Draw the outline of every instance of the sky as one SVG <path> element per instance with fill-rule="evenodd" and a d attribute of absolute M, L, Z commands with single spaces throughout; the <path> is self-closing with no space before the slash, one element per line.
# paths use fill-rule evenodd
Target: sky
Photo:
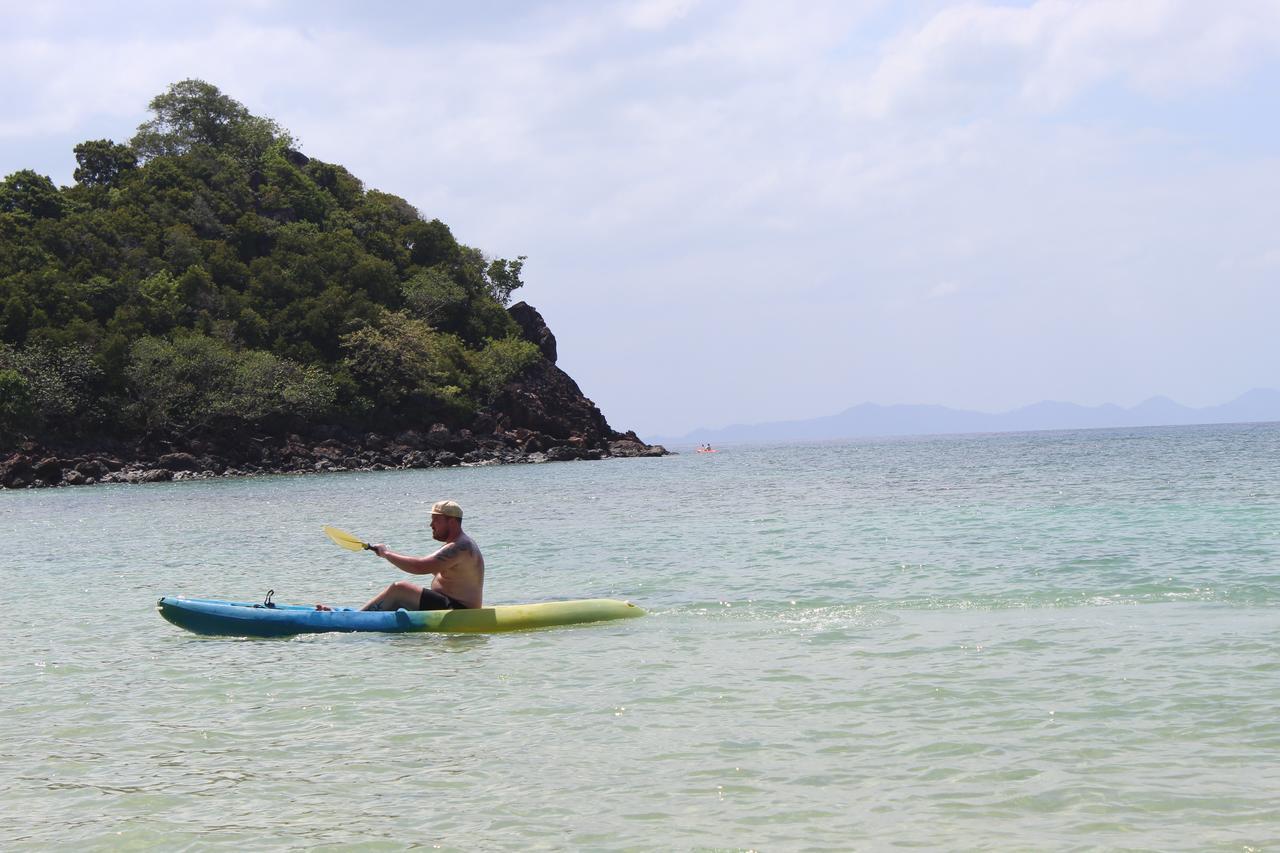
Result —
<path fill-rule="evenodd" d="M 559 362 L 617 429 L 674 438 L 696 428 L 818 417 L 862 403 L 921 403 L 997 412 L 1044 400 L 1131 406 L 1158 394 L 1195 407 L 1222 403 L 1255 387 L 1280 387 L 1280 4 L 1272 0 L 1147 0 L 698 2 L 272 2 L 268 0 L 85 3 L 0 1 L 0 175 L 30 167 L 64 185 L 72 182 L 74 144 L 94 138 L 127 141 L 148 117 L 147 102 L 181 79 L 200 78 L 291 131 L 306 155 L 343 165 L 371 187 L 399 195 L 491 257 L 528 256 L 518 298 L 538 307 L 559 341 Z"/>

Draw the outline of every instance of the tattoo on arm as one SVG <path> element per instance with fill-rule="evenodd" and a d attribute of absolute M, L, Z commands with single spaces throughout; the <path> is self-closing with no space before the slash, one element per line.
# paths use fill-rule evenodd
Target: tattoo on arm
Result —
<path fill-rule="evenodd" d="M 475 550 L 473 543 L 465 540 L 460 540 L 445 545 L 438 550 L 434 556 L 437 559 L 449 563 L 453 563 L 465 556 L 473 554 Z"/>

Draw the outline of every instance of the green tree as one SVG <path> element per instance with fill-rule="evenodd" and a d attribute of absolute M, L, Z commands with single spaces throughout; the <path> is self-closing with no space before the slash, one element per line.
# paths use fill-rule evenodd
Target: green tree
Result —
<path fill-rule="evenodd" d="M 220 420 L 255 424 L 276 416 L 307 418 L 323 415 L 332 407 L 335 395 L 333 382 L 320 367 L 300 365 L 262 351 L 236 349 L 224 341 L 197 334 L 186 334 L 172 341 L 154 337 L 142 338 L 133 345 L 126 372 L 140 418 L 152 428 L 174 431 L 206 426 Z"/>
<path fill-rule="evenodd" d="M 24 435 L 33 425 L 34 411 L 29 383 L 17 370 L 0 367 L 0 442 L 7 443 L 15 441 Z M 4 356 L 0 354 L 0 362 Z"/>
<path fill-rule="evenodd" d="M 137 289 L 137 304 L 140 314 L 139 318 L 148 330 L 158 333 L 167 332 L 176 325 L 183 308 L 183 302 L 178 281 L 168 270 L 162 270 L 139 283 Z"/>
<path fill-rule="evenodd" d="M 362 182 L 341 166 L 326 163 L 312 159 L 304 167 L 307 174 L 317 185 L 326 191 L 343 210 L 349 210 L 356 206 L 362 198 L 364 190 Z"/>
<path fill-rule="evenodd" d="M 489 264 L 486 274 L 491 296 L 500 304 L 504 306 L 508 305 L 513 291 L 523 286 L 520 276 L 527 256 L 520 255 L 516 260 L 496 259 Z"/>
<path fill-rule="evenodd" d="M 263 183 L 258 190 L 258 204 L 267 214 L 280 221 L 289 222 L 300 220 L 322 224 L 335 203 L 333 197 L 327 193 L 305 172 L 289 161 L 277 146 L 262 158 Z"/>
<path fill-rule="evenodd" d="M 446 224 L 437 219 L 426 222 L 416 218 L 402 229 L 402 238 L 410 250 L 410 256 L 413 263 L 425 267 L 441 264 L 451 265 L 457 263 L 460 255 L 460 247 Z"/>
<path fill-rule="evenodd" d="M 49 177 L 40 175 L 32 170 L 26 169 L 9 174 L 0 185 L 0 211 L 6 212 L 23 213 L 35 218 L 58 218 L 63 214 L 64 204 L 56 186 Z"/>
<path fill-rule="evenodd" d="M 467 305 L 467 295 L 464 289 L 452 279 L 444 268 L 436 266 L 415 275 L 401 285 L 402 296 L 407 310 L 415 317 L 435 326 L 458 326 Z"/>
<path fill-rule="evenodd" d="M 472 354 L 470 359 L 474 376 L 474 386 L 483 402 L 491 402 L 506 385 L 527 368 L 541 359 L 541 352 L 537 345 L 520 338 L 510 337 L 499 340 L 492 340 L 481 350 Z"/>
<path fill-rule="evenodd" d="M 358 384 L 360 391 L 377 407 L 417 414 L 443 414 L 456 416 L 474 406 L 465 399 L 464 393 L 471 382 L 472 367 L 468 360 L 466 349 L 456 336 L 436 332 L 426 323 L 400 312 L 385 312 L 376 325 L 368 325 L 342 336 L 343 367 Z"/>
<path fill-rule="evenodd" d="M 203 146 L 227 150 L 245 161 L 255 161 L 274 145 L 292 146 L 293 138 L 273 120 L 254 116 L 239 102 L 225 95 L 215 86 L 199 79 L 187 79 L 171 85 L 167 92 L 154 98 L 148 106 L 155 117 L 141 126 L 130 144 L 145 159 L 186 154 L 196 147 Z"/>
<path fill-rule="evenodd" d="M 3 309 L 0 313 L 0 342 L 20 344 L 25 341 L 29 324 L 29 313 L 26 301 L 15 295 L 10 297 L 5 301 Z"/>
<path fill-rule="evenodd" d="M 102 375 L 89 347 L 83 345 L 57 346 L 42 342 L 18 350 L 6 346 L 0 349 L 0 370 L 8 370 L 19 375 L 25 388 L 23 406 L 29 406 L 30 421 L 35 427 L 66 435 L 88 427 L 97 427 L 104 418 L 98 404 L 101 389 Z"/>
<path fill-rule="evenodd" d="M 80 143 L 73 149 L 78 166 L 73 175 L 74 179 L 81 184 L 103 186 L 113 185 L 122 174 L 137 169 L 137 155 L 130 147 L 117 144 L 110 140 L 103 139 Z"/>

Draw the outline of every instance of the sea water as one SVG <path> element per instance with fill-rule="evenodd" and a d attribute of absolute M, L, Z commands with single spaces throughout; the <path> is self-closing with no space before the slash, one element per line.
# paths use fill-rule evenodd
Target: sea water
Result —
<path fill-rule="evenodd" d="M 1280 425 L 1246 425 L 947 437 L 749 447 L 663 458 L 418 471 L 291 476 L 0 493 L 0 575 L 5 611 L 0 671 L 0 847 L 7 849 L 605 849 L 1085 849 L 1248 850 L 1280 847 Z M 405 552 L 427 553 L 430 503 L 458 499 L 488 562 L 487 603 L 594 597 L 628 598 L 649 610 L 645 619 L 502 635 L 316 635 L 276 641 L 196 637 L 162 621 L 153 607 L 162 594 L 289 602 L 357 605 L 401 574 L 373 555 L 338 550 L 320 531 L 328 523 Z"/>

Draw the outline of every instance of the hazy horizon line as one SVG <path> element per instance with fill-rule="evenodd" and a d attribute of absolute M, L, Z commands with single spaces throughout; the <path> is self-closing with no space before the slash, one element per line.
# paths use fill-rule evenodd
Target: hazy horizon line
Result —
<path fill-rule="evenodd" d="M 1162 404 L 1187 413 L 1196 413 L 1228 408 L 1253 395 L 1262 394 L 1280 396 L 1280 390 L 1267 387 L 1255 387 L 1219 403 L 1197 406 L 1184 404 L 1167 395 L 1155 394 L 1129 406 L 1115 403 L 1085 404 L 1065 400 L 1043 399 L 1006 409 L 991 411 L 932 403 L 898 403 L 890 404 L 864 401 L 824 415 L 753 422 L 735 422 L 716 427 L 699 426 L 680 434 L 654 434 L 651 441 L 675 443 L 681 442 L 697 443 L 695 436 L 772 427 L 796 426 L 830 421 L 863 409 L 884 411 L 901 410 L 930 410 L 938 413 L 997 418 L 1015 415 L 1043 406 L 1059 406 L 1084 412 L 1114 411 L 1118 413 L 1134 412 L 1152 404 Z M 1129 425 L 1116 425 L 1041 427 L 988 430 L 992 432 L 1051 431 L 1058 429 L 1104 429 L 1133 427 L 1201 425 L 1209 424 L 1170 423 L 1166 424 L 1144 423 Z M 885 433 L 885 435 L 918 435 L 939 434 L 926 428 L 917 433 Z M 744 439 L 721 438 L 720 441 L 740 441 Z M 1257 421 L 1228 421 L 1220 423 L 1245 423 Z M 943 430 L 946 434 L 955 431 Z"/>

